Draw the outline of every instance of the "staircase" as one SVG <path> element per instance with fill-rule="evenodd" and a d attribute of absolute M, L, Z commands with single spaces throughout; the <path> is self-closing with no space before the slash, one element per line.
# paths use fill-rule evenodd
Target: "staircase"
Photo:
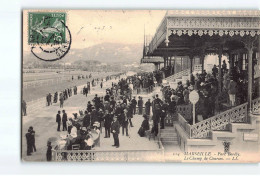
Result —
<path fill-rule="evenodd" d="M 164 80 L 167 80 L 167 83 L 168 81 L 171 87 L 172 88 L 176 89 L 178 82 L 182 81 L 180 82 L 184 83 L 188 80 L 190 79 L 189 69 L 185 69 L 187 70 L 184 70 L 168 77 Z"/>
<path fill-rule="evenodd" d="M 177 134 L 174 128 L 175 127 L 165 127 L 165 129 L 162 129 L 160 130 L 161 134 L 161 141 L 163 145 L 178 145 Z"/>

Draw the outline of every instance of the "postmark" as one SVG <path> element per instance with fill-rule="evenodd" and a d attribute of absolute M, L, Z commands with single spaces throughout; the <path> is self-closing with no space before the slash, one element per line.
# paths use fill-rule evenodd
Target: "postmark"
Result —
<path fill-rule="evenodd" d="M 31 46 L 31 53 L 36 57 L 41 60 L 46 61 L 54 61 L 62 59 L 65 55 L 69 52 L 71 44 L 71 34 L 66 24 L 66 13 L 57 12 L 30 12 L 28 15 L 28 34 L 29 32 L 28 38 L 28 42 Z"/>

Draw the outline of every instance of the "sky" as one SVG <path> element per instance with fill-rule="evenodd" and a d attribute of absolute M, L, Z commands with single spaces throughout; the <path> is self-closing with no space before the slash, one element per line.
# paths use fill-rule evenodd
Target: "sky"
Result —
<path fill-rule="evenodd" d="M 166 13 L 167 12 L 164 10 L 101 10 L 67 10 L 67 25 L 72 35 L 72 42 L 71 49 L 83 49 L 95 45 L 105 43 L 135 44 L 143 44 L 144 40 L 144 28 L 146 35 L 150 35 L 151 37 L 155 34 L 156 30 Z M 24 11 L 23 20 L 23 41 L 24 51 L 29 51 L 30 47 L 27 42 L 28 42 L 28 22 L 27 11 Z"/>

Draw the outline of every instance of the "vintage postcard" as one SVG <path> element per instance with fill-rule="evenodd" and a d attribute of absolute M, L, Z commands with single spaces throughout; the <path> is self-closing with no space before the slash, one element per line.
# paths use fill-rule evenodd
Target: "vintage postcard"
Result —
<path fill-rule="evenodd" d="M 256 10 L 91 10 L 32 10 L 23 10 L 22 35 L 23 44 L 22 49 L 21 148 L 21 160 L 28 162 L 183 162 L 208 163 L 251 163 L 260 161 L 260 58 L 259 53 L 260 31 L 260 11 Z"/>

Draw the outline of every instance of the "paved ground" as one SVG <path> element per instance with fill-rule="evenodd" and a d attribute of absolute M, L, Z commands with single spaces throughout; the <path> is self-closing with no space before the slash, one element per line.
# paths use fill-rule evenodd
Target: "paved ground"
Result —
<path fill-rule="evenodd" d="M 55 118 L 58 110 L 62 110 L 59 108 L 59 104 L 55 104 L 51 106 L 43 108 L 40 110 L 30 115 L 23 117 L 22 130 L 22 154 L 23 160 L 28 161 L 45 161 L 46 159 L 47 142 L 48 138 L 53 137 L 59 137 L 59 135 L 66 132 L 56 132 L 57 126 Z M 133 121 L 134 127 L 130 131 L 130 137 L 122 136 L 121 133 L 119 137 L 120 141 L 120 150 L 143 150 L 158 149 L 157 143 L 151 140 L 150 142 L 147 138 L 138 137 L 140 136 L 137 133 L 139 129 L 143 119 L 141 115 L 134 115 Z M 73 117 L 72 113 L 78 112 L 80 110 L 86 109 L 87 102 L 94 98 L 93 89 L 91 94 L 86 97 L 81 94 L 76 95 L 71 97 L 64 102 L 64 107 L 69 117 Z M 26 142 L 25 135 L 29 126 L 33 126 L 36 133 L 35 137 L 36 141 L 37 152 L 33 153 L 32 156 L 26 156 Z M 104 138 L 104 132 L 101 135 L 101 145 L 99 149 L 98 147 L 95 149 L 104 150 L 112 150 L 117 148 L 111 146 L 113 143 L 113 138 Z M 95 93 L 105 93 L 106 86 L 111 86 L 111 82 L 107 82 L 107 84 L 105 84 L 103 89 L 100 89 L 100 87 L 95 87 Z"/>

